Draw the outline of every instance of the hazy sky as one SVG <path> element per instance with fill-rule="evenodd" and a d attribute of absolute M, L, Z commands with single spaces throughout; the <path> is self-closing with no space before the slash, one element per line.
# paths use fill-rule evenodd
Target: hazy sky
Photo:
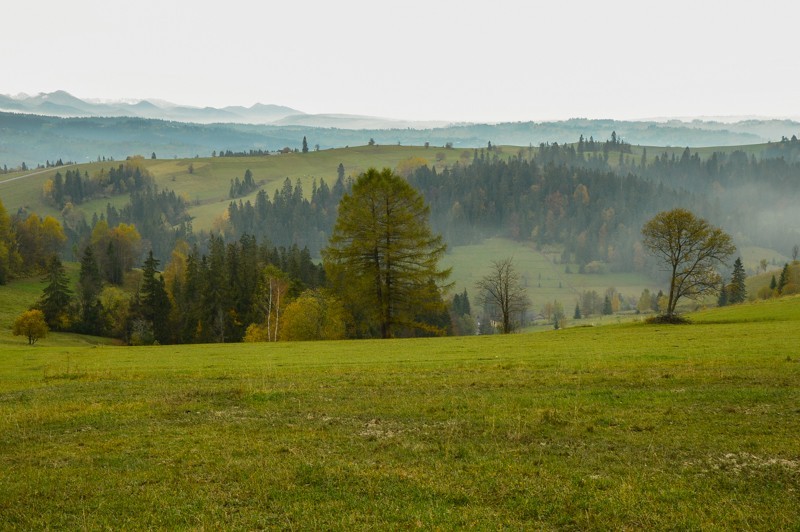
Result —
<path fill-rule="evenodd" d="M 799 6 L 793 1 L 673 1 L 667 2 L 582 0 L 545 2 L 508 0 L 470 1 L 407 0 L 390 2 L 351 0 L 242 1 L 168 0 L 8 0 L 4 3 L 0 33 L 0 94 L 51 92 L 60 88 L 82 98 L 154 98 L 198 106 L 251 105 L 255 102 L 281 104 L 312 113 L 348 113 L 400 118 L 465 121 L 515 121 L 571 118 L 636 118 L 712 115 L 800 116 L 800 59 L 797 55 Z"/>

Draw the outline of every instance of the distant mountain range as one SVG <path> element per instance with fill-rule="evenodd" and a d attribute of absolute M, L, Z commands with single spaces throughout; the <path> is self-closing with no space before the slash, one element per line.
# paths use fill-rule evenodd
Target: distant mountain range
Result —
<path fill-rule="evenodd" d="M 491 143 L 496 145 L 537 146 L 541 143 L 573 143 L 582 137 L 605 141 L 614 131 L 617 137 L 632 145 L 691 147 L 748 145 L 779 141 L 800 134 L 800 122 L 789 120 L 753 119 L 730 122 L 725 120 L 663 120 L 639 121 L 580 119 L 544 122 L 518 122 L 494 124 L 415 122 L 364 116 L 328 114 L 316 115 L 277 105 L 256 104 L 250 107 L 200 108 L 155 101 L 115 102 L 85 101 L 61 91 L 33 96 L 0 96 L 0 164 L 16 169 L 23 161 L 29 167 L 57 160 L 84 162 L 103 157 L 123 158 L 128 155 L 157 153 L 159 157 L 182 157 L 207 156 L 222 150 L 238 152 L 290 149 L 299 149 L 305 136 L 311 149 L 364 145 L 371 140 L 378 144 L 429 145 L 479 148 Z"/>
<path fill-rule="evenodd" d="M 311 127 L 332 127 L 344 129 L 360 129 L 425 128 L 447 126 L 448 122 L 419 122 L 366 116 L 335 114 L 310 114 L 285 106 L 258 103 L 250 107 L 230 106 L 222 108 L 186 106 L 157 100 L 142 100 L 129 102 L 117 101 L 82 100 L 63 90 L 50 93 L 42 93 L 32 96 L 23 94 L 15 96 L 0 95 L 0 111 L 32 114 L 65 118 L 110 117 L 130 117 L 166 120 L 201 124 L 228 123 L 263 125 L 293 125 Z"/>

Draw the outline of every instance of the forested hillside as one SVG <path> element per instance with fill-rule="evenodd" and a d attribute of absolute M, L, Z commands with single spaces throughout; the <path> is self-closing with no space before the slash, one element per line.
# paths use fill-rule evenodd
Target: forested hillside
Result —
<path fill-rule="evenodd" d="M 66 286 L 60 261 L 50 260 L 55 251 L 82 264 L 75 306 L 52 304 L 47 319 L 53 328 L 116 336 L 130 342 L 189 342 L 279 338 L 279 320 L 290 302 L 302 302 L 297 315 L 323 311 L 340 314 L 337 301 L 319 290 L 326 286 L 324 271 L 315 260 L 329 243 L 342 198 L 352 190 L 354 177 L 337 158 L 348 159 L 349 150 L 326 152 L 323 159 L 331 168 L 272 184 L 272 194 L 246 165 L 267 160 L 282 164 L 309 165 L 320 154 L 254 155 L 240 158 L 232 151 L 223 158 L 178 162 L 174 168 L 186 168 L 157 183 L 150 169 L 166 163 L 134 156 L 122 161 L 53 169 L 38 194 L 54 215 L 40 216 L 22 204 L 0 214 L 0 283 L 27 275 L 46 275 L 55 287 Z M 656 277 L 659 272 L 641 245 L 642 224 L 658 212 L 677 207 L 688 209 L 729 231 L 738 245 L 773 249 L 787 258 L 800 239 L 797 210 L 800 142 L 794 137 L 772 144 L 758 156 L 740 149 L 711 151 L 636 149 L 613 133 L 607 141 L 580 138 L 576 144 L 542 144 L 535 148 L 488 147 L 471 150 L 387 149 L 365 148 L 392 158 L 395 168 L 430 206 L 430 224 L 449 247 L 479 243 L 497 235 L 530 248 L 559 250 L 561 263 L 583 275 L 637 272 Z M 180 177 L 188 179 L 185 189 L 219 178 L 203 170 L 211 161 L 232 173 L 214 189 L 228 191 L 212 222 L 195 231 L 192 210 L 200 205 L 169 187 Z M 355 331 L 354 322 L 338 318 L 338 331 Z M 415 154 L 430 154 L 437 163 Z M 441 314 L 429 318 L 443 323 Z M 195 161 L 202 174 L 195 176 Z"/>
<path fill-rule="evenodd" d="M 732 232 L 739 245 L 753 245 L 788 252 L 800 239 L 797 211 L 800 143 L 795 137 L 770 145 L 760 157 L 739 149 L 708 151 L 633 148 L 613 134 L 608 141 L 580 138 L 576 144 L 542 144 L 536 148 L 489 147 L 462 152 L 456 150 L 426 151 L 437 159 L 454 154 L 449 163 L 433 165 L 427 158 L 394 159 L 411 184 L 421 192 L 431 207 L 431 222 L 450 246 L 477 243 L 487 237 L 500 236 L 540 246 L 554 244 L 564 246 L 563 261 L 594 269 L 618 271 L 643 270 L 645 259 L 638 243 L 641 224 L 657 212 L 676 206 L 687 208 Z M 54 177 L 45 181 L 40 194 L 45 203 L 58 209 L 68 248 L 81 248 L 101 221 L 111 230 L 123 223 L 134 227 L 142 240 L 141 251 L 152 249 L 156 258 L 165 262 L 179 239 L 207 251 L 208 231 L 195 231 L 192 210 L 197 203 L 170 188 L 176 177 L 157 185 L 147 166 L 151 161 L 135 157 L 94 167 L 93 173 L 79 167 L 54 170 Z M 340 164 L 335 168 L 336 153 L 326 154 L 328 179 L 306 174 L 303 180 L 284 178 L 271 194 L 247 169 L 226 179 L 230 199 L 211 229 L 232 242 L 248 234 L 271 246 L 307 248 L 316 258 L 330 236 L 339 203 L 355 177 Z M 234 169 L 254 161 L 234 158 L 228 166 Z M 289 159 L 266 159 L 293 164 Z M 294 162 L 299 165 L 307 162 L 301 157 Z M 212 227 L 205 219 L 201 226 Z"/>
<path fill-rule="evenodd" d="M 677 206 L 690 209 L 732 232 L 740 245 L 754 245 L 782 250 L 786 254 L 800 239 L 795 209 L 800 179 L 800 141 L 787 139 L 771 147 L 771 157 L 756 158 L 741 151 L 715 151 L 705 158 L 687 148 L 681 156 L 664 153 L 633 155 L 628 144 L 616 141 L 590 143 L 582 140 L 574 145 L 543 144 L 536 151 L 493 148 L 475 150 L 472 159 L 459 162 L 440 171 L 424 164 L 410 174 L 408 180 L 423 194 L 430 205 L 432 223 L 450 245 L 469 244 L 497 235 L 541 245 L 559 244 L 565 247 L 563 261 L 622 271 L 642 270 L 646 261 L 639 243 L 641 224 L 657 212 Z M 254 203 L 239 200 L 231 203 L 228 212 L 233 235 L 258 234 L 284 246 L 295 242 L 317 253 L 326 242 L 335 218 L 336 205 L 349 186 L 341 174 L 331 188 L 323 179 L 304 195 L 301 185 L 287 180 L 271 199 L 261 190 Z"/>

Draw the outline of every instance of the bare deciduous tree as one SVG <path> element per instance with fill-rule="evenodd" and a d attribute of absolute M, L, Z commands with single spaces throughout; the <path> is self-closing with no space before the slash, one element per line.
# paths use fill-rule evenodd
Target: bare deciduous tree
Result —
<path fill-rule="evenodd" d="M 531 304 L 524 287 L 521 282 L 520 275 L 514 267 L 512 258 L 506 258 L 501 260 L 493 261 L 490 273 L 477 282 L 476 286 L 479 292 L 478 299 L 479 303 L 490 306 L 496 309 L 501 319 L 501 332 L 505 334 L 512 332 L 517 323 L 513 321 L 515 317 L 523 315 Z"/>

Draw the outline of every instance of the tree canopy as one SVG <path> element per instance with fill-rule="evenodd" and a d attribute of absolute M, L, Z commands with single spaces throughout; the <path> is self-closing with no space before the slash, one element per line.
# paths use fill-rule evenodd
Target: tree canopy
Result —
<path fill-rule="evenodd" d="M 697 217 L 688 210 L 678 208 L 660 213 L 646 223 L 642 230 L 644 246 L 665 266 L 670 275 L 670 287 L 665 317 L 674 318 L 677 303 L 682 297 L 697 298 L 717 290 L 721 279 L 715 268 L 733 254 L 736 249 L 730 236 L 721 229 L 713 226 L 705 220 Z"/>
<path fill-rule="evenodd" d="M 44 315 L 41 310 L 33 309 L 24 312 L 15 319 L 12 328 L 12 334 L 15 336 L 25 336 L 28 340 L 28 345 L 34 345 L 39 338 L 47 337 L 48 327 Z"/>
<path fill-rule="evenodd" d="M 403 179 L 388 169 L 378 170 L 373 168 L 358 177 L 350 192 L 341 199 L 337 221 L 328 246 L 323 252 L 326 271 L 346 304 L 374 327 L 382 338 L 392 337 L 403 331 L 443 332 L 440 326 L 425 318 L 438 310 L 445 310 L 441 295 L 441 284 L 446 282 L 451 270 L 441 270 L 438 264 L 447 249 L 440 235 L 433 235 L 428 223 L 429 209 L 421 195 Z"/>

